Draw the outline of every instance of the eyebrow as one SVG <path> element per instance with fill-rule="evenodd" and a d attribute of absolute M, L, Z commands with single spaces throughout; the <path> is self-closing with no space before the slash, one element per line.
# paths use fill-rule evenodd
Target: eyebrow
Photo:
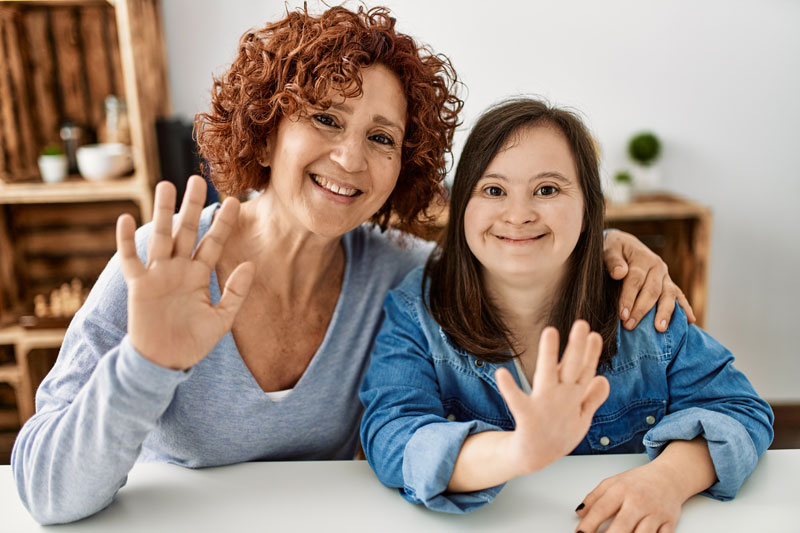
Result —
<path fill-rule="evenodd" d="M 382 115 L 376 115 L 371 118 L 376 123 L 385 126 L 395 128 L 403 134 L 405 133 L 405 129 L 398 124 L 398 123 L 391 120 Z M 352 115 L 352 108 L 346 103 L 331 105 L 330 109 L 347 113 Z"/>
<path fill-rule="evenodd" d="M 562 182 L 563 183 L 569 184 L 572 182 L 560 173 L 553 171 L 545 171 L 530 177 L 529 179 L 543 179 L 547 178 Z M 482 175 L 480 179 L 485 179 L 489 178 L 494 179 L 499 179 L 505 181 L 509 181 L 504 175 L 496 173 Z"/>

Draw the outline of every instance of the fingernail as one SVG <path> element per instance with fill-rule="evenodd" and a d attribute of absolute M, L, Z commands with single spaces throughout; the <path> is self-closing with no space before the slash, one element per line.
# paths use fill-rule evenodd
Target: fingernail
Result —
<path fill-rule="evenodd" d="M 613 272 L 615 277 L 616 276 L 622 275 L 623 269 L 621 266 L 616 266 L 618 267 L 615 267 Z"/>
<path fill-rule="evenodd" d="M 585 503 L 582 502 L 576 507 L 575 512 L 577 512 L 581 510 L 585 507 Z"/>
<path fill-rule="evenodd" d="M 660 329 L 665 331 L 667 324 L 666 320 L 662 320 L 660 323 Z"/>
<path fill-rule="evenodd" d="M 627 320 L 627 322 L 625 322 L 625 326 L 627 329 L 631 329 L 633 328 L 635 324 L 635 320 L 631 318 L 632 319 Z"/>
<path fill-rule="evenodd" d="M 623 308 L 621 315 L 623 320 L 627 320 L 629 316 L 629 310 L 626 306 L 626 308 Z"/>

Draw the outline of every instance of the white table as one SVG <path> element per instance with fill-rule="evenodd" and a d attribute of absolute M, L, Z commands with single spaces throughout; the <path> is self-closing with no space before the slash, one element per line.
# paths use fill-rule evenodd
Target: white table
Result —
<path fill-rule="evenodd" d="M 493 503 L 469 515 L 455 516 L 430 511 L 408 503 L 394 490 L 381 486 L 365 461 L 247 463 L 224 467 L 195 470 L 170 465 L 154 464 L 137 465 L 130 473 L 128 484 L 120 490 L 115 502 L 107 509 L 83 521 L 53 528 L 42 528 L 33 521 L 19 502 L 9 466 L 0 467 L 0 531 L 17 533 L 47 530 L 93 532 L 161 532 L 316 531 L 401 531 L 408 533 L 423 531 L 479 531 L 572 532 L 579 521 L 573 511 L 583 498 L 601 479 L 646 462 L 645 455 L 568 456 L 540 472 L 510 482 Z M 679 533 L 747 532 L 751 533 L 800 532 L 800 450 L 767 451 L 752 477 L 747 481 L 734 501 L 721 503 L 698 495 L 685 504 L 678 528 Z"/>

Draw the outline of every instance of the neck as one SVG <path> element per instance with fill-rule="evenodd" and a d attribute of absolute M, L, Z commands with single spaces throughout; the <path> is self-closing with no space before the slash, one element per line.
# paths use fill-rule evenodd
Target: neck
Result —
<path fill-rule="evenodd" d="M 548 276 L 517 278 L 494 276 L 484 270 L 483 280 L 489 296 L 499 310 L 505 323 L 511 332 L 515 351 L 521 358 L 527 374 L 531 374 L 538 351 L 538 344 L 541 333 L 547 325 L 555 300 L 558 296 L 560 284 L 560 276 Z"/>
<path fill-rule="evenodd" d="M 270 293 L 281 301 L 290 304 L 311 299 L 316 292 L 329 283 L 340 283 L 345 259 L 340 236 L 326 237 L 312 233 L 280 212 L 271 200 L 271 195 L 263 194 L 258 197 L 243 203 L 240 210 L 238 224 L 225 246 L 224 256 L 237 263 L 252 261 L 256 266 L 256 278 L 253 283 L 268 288 Z"/>

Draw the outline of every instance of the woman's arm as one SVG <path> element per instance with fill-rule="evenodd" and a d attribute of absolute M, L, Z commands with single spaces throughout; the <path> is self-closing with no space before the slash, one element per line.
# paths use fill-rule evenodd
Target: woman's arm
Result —
<path fill-rule="evenodd" d="M 147 239 L 148 254 L 144 254 L 143 242 L 135 243 L 132 217 L 122 215 L 117 226 L 118 254 L 112 259 L 69 328 L 58 361 L 37 392 L 37 413 L 22 427 L 12 453 L 12 467 L 22 501 L 37 521 L 48 524 L 72 521 L 94 513 L 110 503 L 137 458 L 142 444 L 171 402 L 177 385 L 189 377 L 185 370 L 204 357 L 228 329 L 248 289 L 253 266 L 240 265 L 230 277 L 218 307 L 211 306 L 208 296 L 209 277 L 237 215 L 238 202 L 226 201 L 193 254 L 206 187 L 202 178 L 194 177 L 189 181 L 174 235 L 171 230 L 176 189 L 163 181 L 156 189 L 154 220 Z"/>
<path fill-rule="evenodd" d="M 666 361 L 666 376 L 669 392 L 668 414 L 644 436 L 645 449 L 653 462 L 604 481 L 592 492 L 593 496 L 578 509 L 579 514 L 591 520 L 578 525 L 586 533 L 591 533 L 598 526 L 600 517 L 616 515 L 612 531 L 632 531 L 627 526 L 635 519 L 647 520 L 645 530 L 657 531 L 659 521 L 677 522 L 681 504 L 689 497 L 699 492 L 721 500 L 730 500 L 754 469 L 760 456 L 771 443 L 773 416 L 769 405 L 759 397 L 745 376 L 733 367 L 733 357 L 730 352 L 705 332 L 688 323 L 681 310 L 677 309 L 667 332 L 667 340 L 674 346 L 670 360 Z M 648 494 L 671 501 L 669 508 L 632 502 Z M 590 509 L 601 497 L 605 501 L 598 512 L 589 515 Z M 640 514 L 642 505 L 648 509 L 648 519 Z"/>
<path fill-rule="evenodd" d="M 64 340 L 57 363 L 42 383 L 36 394 L 37 412 L 21 429 L 12 452 L 11 465 L 21 500 L 36 521 L 43 524 L 70 522 L 92 514 L 107 506 L 124 483 L 128 472 L 136 460 L 142 443 L 171 401 L 176 387 L 188 377 L 188 373 L 164 369 L 147 361 L 132 348 L 124 332 L 125 298 L 124 285 L 115 257 L 100 277 L 87 301 L 71 323 Z"/>
<path fill-rule="evenodd" d="M 634 236 L 618 230 L 610 230 L 605 233 L 604 244 L 605 265 L 613 279 L 623 280 L 619 306 L 619 316 L 627 330 L 632 330 L 654 305 L 658 305 L 653 326 L 659 331 L 666 331 L 674 310 L 676 301 L 683 308 L 691 323 L 695 323 L 695 317 L 692 309 L 682 291 L 670 278 L 666 263 Z"/>
<path fill-rule="evenodd" d="M 591 332 L 587 322 L 579 320 L 572 326 L 562 360 L 558 360 L 559 337 L 556 328 L 546 328 L 541 335 L 532 391 L 530 395 L 521 391 L 507 370 L 499 369 L 496 374 L 498 387 L 515 420 L 515 430 L 503 433 L 489 432 L 469 436 L 461 448 L 448 487 L 449 491 L 462 492 L 477 490 L 501 484 L 517 476 L 535 472 L 570 453 L 586 435 L 595 411 L 608 398 L 609 383 L 604 377 L 595 375 L 602 348 L 602 338 L 595 332 Z"/>
<path fill-rule="evenodd" d="M 698 437 L 690 441 L 674 441 L 668 444 L 660 456 L 648 464 L 630 470 L 605 480 L 586 496 L 576 511 L 582 519 L 575 530 L 585 533 L 594 533 L 607 519 L 615 517 L 608 531 L 627 532 L 640 531 L 644 532 L 673 531 L 677 525 L 683 503 L 694 495 L 710 487 L 716 479 L 713 463 L 705 439 Z"/>
<path fill-rule="evenodd" d="M 434 510 L 456 513 L 469 512 L 491 501 L 499 491 L 500 487 L 464 494 L 447 493 L 447 485 L 462 443 L 470 435 L 500 428 L 481 421 L 449 421 L 443 407 L 437 374 L 431 352 L 430 335 L 440 333 L 427 331 L 418 319 L 421 306 L 415 299 L 419 294 L 411 294 L 411 287 L 418 287 L 421 275 L 414 278 L 412 273 L 401 286 L 388 294 L 384 306 L 384 318 L 359 395 L 365 409 L 361 425 L 361 440 L 365 455 L 380 481 L 387 486 L 397 488 L 406 499 L 414 503 L 421 503 Z"/>

